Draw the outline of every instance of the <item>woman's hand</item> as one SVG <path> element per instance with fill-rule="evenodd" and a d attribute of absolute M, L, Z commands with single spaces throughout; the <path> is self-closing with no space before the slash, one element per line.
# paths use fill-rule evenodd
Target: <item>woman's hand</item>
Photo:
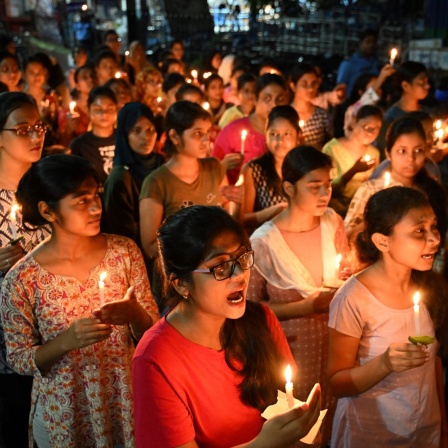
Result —
<path fill-rule="evenodd" d="M 306 436 L 314 425 L 319 417 L 321 405 L 321 391 L 319 385 L 315 390 L 309 402 L 303 404 L 299 407 L 294 408 L 269 420 L 264 424 L 260 433 L 254 441 L 253 447 L 268 448 L 287 447 L 296 443 L 302 438 Z"/>
<path fill-rule="evenodd" d="M 244 184 L 239 186 L 233 185 L 225 185 L 219 188 L 221 193 L 227 200 L 241 205 L 243 201 L 244 197 Z"/>
<path fill-rule="evenodd" d="M 102 323 L 101 320 L 94 317 L 90 317 L 88 318 L 82 318 L 75 321 L 73 323 L 65 332 L 61 334 L 62 339 L 61 344 L 64 351 L 68 352 L 72 350 L 86 347 L 106 339 L 110 336 L 112 329 L 111 325 Z"/>
<path fill-rule="evenodd" d="M 15 244 L 0 248 L 0 271 L 6 273 L 19 259 L 23 257 L 24 252 L 20 243 Z"/>
<path fill-rule="evenodd" d="M 365 156 L 363 156 L 355 162 L 351 169 L 354 174 L 367 171 L 373 167 L 375 165 L 376 161 L 375 159 L 371 159 L 368 161 L 366 161 L 362 158 Z"/>
<path fill-rule="evenodd" d="M 393 372 L 401 372 L 421 366 L 429 360 L 430 354 L 422 346 L 418 346 L 410 343 L 392 343 L 382 355 L 382 365 L 385 370 L 390 373 Z"/>
<path fill-rule="evenodd" d="M 93 315 L 105 324 L 116 325 L 124 325 L 133 322 L 138 319 L 141 308 L 135 296 L 134 287 L 130 287 L 127 291 L 124 298 L 121 300 L 107 303 L 98 310 L 93 311 Z"/>
<path fill-rule="evenodd" d="M 226 168 L 228 170 L 236 169 L 236 168 L 240 167 L 243 161 L 244 157 L 239 153 L 230 153 L 225 155 L 221 162 Z"/>

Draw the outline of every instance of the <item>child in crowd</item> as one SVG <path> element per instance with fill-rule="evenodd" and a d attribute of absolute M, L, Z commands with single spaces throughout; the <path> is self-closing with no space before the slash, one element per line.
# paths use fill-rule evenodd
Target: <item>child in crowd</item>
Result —
<path fill-rule="evenodd" d="M 230 106 L 224 102 L 223 98 L 224 86 L 222 78 L 216 74 L 211 74 L 204 82 L 204 92 L 209 106 L 208 110 L 212 117 L 213 124 L 217 125 L 224 113 Z"/>
<path fill-rule="evenodd" d="M 439 352 L 447 353 L 446 305 L 447 287 L 430 272 L 440 243 L 437 219 L 426 196 L 415 189 L 403 187 L 392 187 L 376 193 L 368 201 L 365 211 L 365 229 L 356 239 L 359 257 L 371 266 L 349 280 L 336 294 L 330 305 L 330 347 L 328 375 L 331 389 L 338 399 L 331 441 L 332 448 L 367 446 L 377 448 L 396 446 L 405 447 L 413 446 L 438 448 L 447 446 L 447 424 L 443 393 L 442 367 Z M 414 345 L 408 341 L 408 336 L 436 336 L 436 342 L 428 345 Z M 420 293 L 419 312 L 416 313 L 413 299 L 417 291 Z"/>
<path fill-rule="evenodd" d="M 89 94 L 88 101 L 89 113 L 92 129 L 84 134 L 76 138 L 70 143 L 70 147 L 74 155 L 80 156 L 90 161 L 96 170 L 100 184 L 101 191 L 105 181 L 112 168 L 115 148 L 115 130 L 114 128 L 117 117 L 117 107 L 116 98 L 111 89 L 103 86 L 93 88 Z"/>
<path fill-rule="evenodd" d="M 119 69 L 119 66 L 116 59 L 115 55 L 112 51 L 108 50 L 103 50 L 96 55 L 95 60 L 95 71 L 97 83 L 98 86 L 102 86 L 110 79 L 114 78 Z"/>

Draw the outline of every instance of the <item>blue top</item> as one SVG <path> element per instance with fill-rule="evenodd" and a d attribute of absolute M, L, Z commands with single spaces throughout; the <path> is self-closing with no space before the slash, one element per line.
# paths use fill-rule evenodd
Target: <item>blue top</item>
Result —
<path fill-rule="evenodd" d="M 358 51 L 347 60 L 344 60 L 340 65 L 337 77 L 337 83 L 344 83 L 347 87 L 347 96 L 350 96 L 355 81 L 361 74 L 367 74 L 378 75 L 380 71 L 379 62 L 376 56 L 367 58 Z"/>

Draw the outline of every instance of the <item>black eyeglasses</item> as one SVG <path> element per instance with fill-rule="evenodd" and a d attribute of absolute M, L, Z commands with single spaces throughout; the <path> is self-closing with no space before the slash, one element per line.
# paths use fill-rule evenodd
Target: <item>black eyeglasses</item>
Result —
<path fill-rule="evenodd" d="M 228 260 L 210 268 L 197 269 L 191 272 L 196 273 L 212 273 L 217 281 L 221 281 L 231 277 L 236 269 L 237 262 L 243 270 L 248 270 L 253 266 L 254 262 L 254 252 L 250 250 L 244 253 L 238 257 L 234 259 Z"/>
<path fill-rule="evenodd" d="M 51 126 L 46 124 L 35 124 L 37 125 L 29 126 L 24 126 L 16 128 L 4 129 L 1 130 L 4 131 L 8 131 L 15 132 L 17 136 L 22 137 L 26 137 L 34 135 L 32 134 L 36 132 L 39 136 L 45 133 L 49 130 L 50 130 Z"/>

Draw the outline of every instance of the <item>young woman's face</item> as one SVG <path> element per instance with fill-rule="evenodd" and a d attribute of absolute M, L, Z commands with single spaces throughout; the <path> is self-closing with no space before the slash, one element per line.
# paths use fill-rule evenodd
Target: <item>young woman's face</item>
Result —
<path fill-rule="evenodd" d="M 421 73 L 409 83 L 405 81 L 402 84 L 404 92 L 409 94 L 418 100 L 422 100 L 426 98 L 429 92 L 430 88 L 429 79 L 426 72 Z"/>
<path fill-rule="evenodd" d="M 212 81 L 211 81 L 206 91 L 207 98 L 210 100 L 215 101 L 221 101 L 224 93 L 224 87 L 223 83 L 220 79 L 216 79 Z"/>
<path fill-rule="evenodd" d="M 121 40 L 117 34 L 112 33 L 107 36 L 107 37 L 105 41 L 105 45 L 107 45 L 113 53 L 118 54 L 120 50 L 121 46 Z"/>
<path fill-rule="evenodd" d="M 98 82 L 98 85 L 102 85 L 111 79 L 115 77 L 115 74 L 119 69 L 118 65 L 115 59 L 109 57 L 107 58 L 103 58 L 96 67 L 96 74 Z"/>
<path fill-rule="evenodd" d="M 35 62 L 33 62 L 28 64 L 25 70 L 25 81 L 29 87 L 42 88 L 46 82 L 48 72 L 42 64 Z"/>
<path fill-rule="evenodd" d="M 147 118 L 142 115 L 131 129 L 128 134 L 128 141 L 130 146 L 135 153 L 142 155 L 148 155 L 153 151 L 156 140 L 157 134 L 154 124 Z"/>
<path fill-rule="evenodd" d="M 208 119 L 196 119 L 194 122 L 192 127 L 184 131 L 182 135 L 177 137 L 175 143 L 178 153 L 184 155 L 195 158 L 203 158 L 207 156 L 210 144 L 209 136 L 212 125 L 211 121 Z"/>
<path fill-rule="evenodd" d="M 393 179 L 399 182 L 408 182 L 414 178 L 423 167 L 425 162 L 425 141 L 418 133 L 412 133 L 410 134 L 404 134 L 398 137 L 390 151 L 387 155 L 391 163 L 391 173 Z"/>
<path fill-rule="evenodd" d="M 331 185 L 330 168 L 319 168 L 308 173 L 294 184 L 292 189 L 286 188 L 287 193 L 290 198 L 290 206 L 298 209 L 303 212 L 313 216 L 321 216 L 325 212 L 331 197 L 331 193 L 332 189 Z"/>
<path fill-rule="evenodd" d="M 172 73 L 178 73 L 183 75 L 184 73 L 183 66 L 181 63 L 175 62 L 171 62 L 167 68 L 167 74 Z"/>
<path fill-rule="evenodd" d="M 16 132 L 5 129 L 12 129 L 25 128 L 28 126 L 42 125 L 42 120 L 36 108 L 31 105 L 25 105 L 13 111 L 9 116 L 3 128 L 0 132 L 0 155 L 2 160 L 13 160 L 22 164 L 30 164 L 40 160 L 45 136 L 44 132 L 34 129 L 30 135 L 18 136 Z"/>
<path fill-rule="evenodd" d="M 126 104 L 132 101 L 132 97 L 131 88 L 122 84 L 118 82 L 114 83 L 110 86 L 111 89 L 114 93 L 116 97 L 117 101 L 117 109 L 120 110 Z"/>
<path fill-rule="evenodd" d="M 266 139 L 268 150 L 277 158 L 283 159 L 289 151 L 297 145 L 299 137 L 297 129 L 290 123 L 290 121 L 283 118 L 278 118 L 271 123 L 271 124 L 268 128 L 266 134 Z"/>
<path fill-rule="evenodd" d="M 224 280 L 217 281 L 212 273 L 192 273 L 192 279 L 189 285 L 189 292 L 188 301 L 190 306 L 194 307 L 195 311 L 205 319 L 211 319 L 216 320 L 217 324 L 221 324 L 225 319 L 238 319 L 244 314 L 246 305 L 246 297 L 250 274 L 250 269 L 243 270 L 237 262 L 232 276 Z M 236 235 L 229 231 L 225 231 L 213 240 L 210 251 L 197 269 L 203 269 L 212 268 L 225 261 L 234 260 L 245 253 L 248 250 L 241 244 Z"/>
<path fill-rule="evenodd" d="M 78 78 L 76 85 L 77 90 L 82 93 L 86 95 L 88 95 L 93 87 L 94 87 L 94 74 L 92 69 L 90 68 L 83 68 L 78 74 Z"/>
<path fill-rule="evenodd" d="M 161 86 L 162 86 L 162 78 L 158 75 L 151 75 L 145 85 L 145 95 L 152 98 L 156 98 L 159 95 Z"/>
<path fill-rule="evenodd" d="M 182 60 L 184 53 L 184 49 L 182 44 L 180 43 L 176 43 L 172 46 L 171 51 L 172 53 L 176 59 L 181 60 Z"/>
<path fill-rule="evenodd" d="M 238 91 L 238 96 L 241 102 L 241 106 L 250 111 L 254 108 L 256 99 L 256 93 L 255 81 L 251 82 L 244 83 L 243 88 Z"/>
<path fill-rule="evenodd" d="M 101 201 L 98 192 L 98 184 L 92 177 L 82 182 L 77 191 L 62 198 L 58 203 L 57 210 L 54 211 L 55 219 L 52 223 L 55 231 L 62 231 L 71 235 L 86 236 L 94 236 L 98 234 L 100 230 L 101 210 Z"/>
<path fill-rule="evenodd" d="M 310 102 L 316 97 L 319 86 L 319 80 L 318 76 L 314 73 L 306 73 L 300 78 L 295 85 L 291 83 L 291 87 L 294 92 L 294 98 L 306 102 Z"/>
<path fill-rule="evenodd" d="M 355 139 L 364 145 L 369 145 L 376 140 L 381 128 L 382 122 L 378 117 L 372 116 L 370 117 L 362 118 L 355 123 L 351 136 L 354 140 Z"/>
<path fill-rule="evenodd" d="M 387 251 L 389 256 L 397 263 L 403 266 L 421 271 L 426 271 L 431 269 L 440 241 L 440 235 L 437 229 L 437 220 L 432 208 L 428 206 L 412 209 L 407 213 L 399 223 L 394 226 L 392 234 L 388 237 Z"/>
<path fill-rule="evenodd" d="M 197 92 L 192 91 L 185 94 L 184 94 L 180 100 L 185 100 L 198 104 L 202 106 L 204 99 L 203 95 Z"/>
<path fill-rule="evenodd" d="M 76 67 L 80 67 L 86 64 L 88 60 L 88 56 L 86 52 L 82 49 L 78 49 L 75 54 L 74 56 L 74 60 Z"/>
<path fill-rule="evenodd" d="M 117 118 L 117 106 L 110 98 L 106 97 L 96 97 L 89 109 L 91 122 L 93 127 L 103 128 L 104 129 L 108 128 L 113 129 L 114 124 Z"/>
<path fill-rule="evenodd" d="M 269 114 L 274 107 L 279 105 L 283 105 L 287 103 L 286 93 L 284 89 L 280 86 L 276 84 L 270 84 L 261 90 L 256 101 L 255 109 L 256 113 L 262 117 L 263 119 L 267 120 Z"/>
<path fill-rule="evenodd" d="M 8 86 L 9 91 L 14 91 L 18 84 L 21 77 L 21 73 L 18 65 L 15 59 L 11 58 L 12 57 L 8 57 L 3 59 L 0 63 L 0 81 Z"/>

